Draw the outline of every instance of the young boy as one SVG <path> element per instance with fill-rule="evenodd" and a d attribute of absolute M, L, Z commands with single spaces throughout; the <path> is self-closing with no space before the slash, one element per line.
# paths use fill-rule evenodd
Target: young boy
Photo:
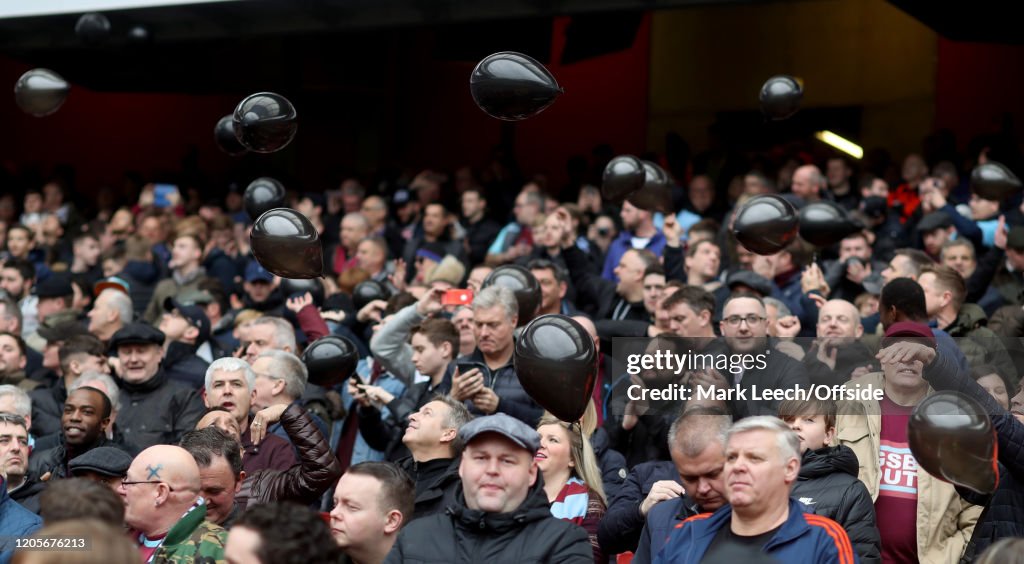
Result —
<path fill-rule="evenodd" d="M 880 537 L 876 525 L 874 504 L 866 487 L 858 479 L 859 464 L 855 453 L 846 445 L 830 446 L 835 436 L 837 406 L 833 400 L 810 399 L 805 401 L 785 400 L 779 405 L 779 416 L 798 436 L 803 454 L 798 479 L 792 487 L 791 496 L 806 506 L 808 512 L 828 517 L 843 526 L 862 562 L 880 562 Z"/>

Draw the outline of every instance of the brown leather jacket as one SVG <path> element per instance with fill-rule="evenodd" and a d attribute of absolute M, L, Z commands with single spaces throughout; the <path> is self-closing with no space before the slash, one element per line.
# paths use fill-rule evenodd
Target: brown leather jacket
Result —
<path fill-rule="evenodd" d="M 270 469 L 258 471 L 246 477 L 236 498 L 236 505 L 241 508 L 264 503 L 279 501 L 292 501 L 307 505 L 317 502 L 319 498 L 342 474 L 341 466 L 326 440 L 305 410 L 297 403 L 292 403 L 281 416 L 281 424 L 299 453 L 299 463 L 284 471 Z"/>

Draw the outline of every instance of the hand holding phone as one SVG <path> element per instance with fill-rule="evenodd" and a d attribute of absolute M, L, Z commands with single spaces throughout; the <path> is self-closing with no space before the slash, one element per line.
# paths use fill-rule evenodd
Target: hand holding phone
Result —
<path fill-rule="evenodd" d="M 154 200 L 153 204 L 155 207 L 162 208 L 172 207 L 180 201 L 180 193 L 179 189 L 176 185 L 168 184 L 158 184 L 154 185 Z"/>
<path fill-rule="evenodd" d="M 467 306 L 471 305 L 474 297 L 473 289 L 453 289 L 452 290 L 448 290 L 442 295 L 441 304 L 447 306 L 458 306 L 462 305 Z"/>

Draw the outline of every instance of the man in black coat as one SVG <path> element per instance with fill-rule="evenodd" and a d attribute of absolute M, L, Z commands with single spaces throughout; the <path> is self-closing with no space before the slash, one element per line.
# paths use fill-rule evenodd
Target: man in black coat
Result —
<path fill-rule="evenodd" d="M 177 444 L 185 432 L 193 429 L 205 412 L 198 391 L 168 377 L 167 373 L 161 369 L 165 336 L 162 332 L 145 323 L 131 323 L 115 333 L 111 340 L 111 349 L 117 353 L 117 374 L 120 379 L 122 409 L 119 413 L 117 423 L 126 440 L 142 450 L 157 444 Z"/>
<path fill-rule="evenodd" d="M 459 435 L 467 443 L 459 469 L 463 486 L 445 512 L 414 521 L 403 529 L 385 562 L 396 563 L 411 560 L 427 562 L 539 562 L 585 564 L 593 562 L 593 552 L 585 530 L 571 523 L 553 518 L 534 457 L 539 447 L 540 437 L 537 432 L 520 421 L 503 414 L 478 418 L 462 427 Z"/>
<path fill-rule="evenodd" d="M 445 507 L 454 502 L 455 494 L 460 485 L 458 469 L 461 461 L 458 454 L 462 449 L 458 435 L 459 430 L 473 418 L 463 404 L 445 396 L 438 396 L 409 416 L 408 426 L 402 438 L 403 443 L 409 448 L 411 455 L 399 461 L 398 465 L 412 478 L 415 485 L 415 509 L 409 521 L 444 511 Z"/>
<path fill-rule="evenodd" d="M 100 446 L 118 446 L 106 438 L 105 430 L 110 423 L 112 407 L 109 397 L 101 390 L 87 386 L 83 386 L 71 392 L 65 402 L 62 418 L 62 431 L 60 444 L 49 449 L 34 451 L 30 459 L 30 467 L 36 475 L 43 476 L 50 473 L 50 479 L 71 477 L 69 463 L 74 458 Z"/>
<path fill-rule="evenodd" d="M 169 296 L 163 304 L 164 312 L 158 327 L 165 335 L 163 368 L 170 378 L 182 382 L 195 388 L 201 388 L 205 382 L 205 376 L 209 363 L 196 355 L 197 348 L 210 338 L 210 320 L 200 306 L 192 304 L 187 305 Z"/>

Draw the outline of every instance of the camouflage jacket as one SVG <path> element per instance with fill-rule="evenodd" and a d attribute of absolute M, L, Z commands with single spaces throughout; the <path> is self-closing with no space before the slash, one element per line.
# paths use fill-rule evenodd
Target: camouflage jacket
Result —
<path fill-rule="evenodd" d="M 227 535 L 226 530 L 216 524 L 205 520 L 206 514 L 206 505 L 200 500 L 170 529 L 163 543 L 150 561 L 151 564 L 183 564 L 187 563 L 204 564 L 225 564 L 224 548 Z"/>

